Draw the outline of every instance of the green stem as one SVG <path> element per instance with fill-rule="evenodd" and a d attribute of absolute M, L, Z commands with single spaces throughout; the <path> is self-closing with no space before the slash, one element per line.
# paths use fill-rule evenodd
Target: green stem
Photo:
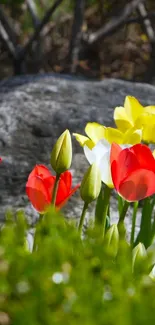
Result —
<path fill-rule="evenodd" d="M 104 195 L 101 189 L 101 191 L 97 201 L 95 217 L 95 224 L 101 226 L 103 236 L 104 238 L 106 224 L 106 220 L 108 212 L 109 206 L 110 197 L 111 193 L 111 188 L 110 188 L 107 186 L 105 186 L 104 193 Z"/>
<path fill-rule="evenodd" d="M 95 225 L 100 225 L 101 221 L 100 222 L 101 217 L 101 213 L 103 202 L 103 190 L 101 185 L 100 195 L 99 193 L 99 195 L 96 202 L 95 213 Z"/>
<path fill-rule="evenodd" d="M 151 232 L 150 240 L 150 244 L 152 244 L 153 238 L 154 240 L 155 232 L 155 215 L 154 218 L 152 225 Z"/>
<path fill-rule="evenodd" d="M 83 207 L 82 214 L 81 215 L 79 224 L 78 229 L 80 233 L 81 233 L 84 221 L 85 216 L 87 211 L 88 205 L 89 204 L 85 202 Z"/>
<path fill-rule="evenodd" d="M 36 234 L 37 236 L 37 228 L 35 231 L 33 242 L 33 246 L 32 250 L 33 252 L 36 251 L 37 243 L 36 236 L 37 238 Z"/>
<path fill-rule="evenodd" d="M 138 207 L 139 202 L 137 200 L 136 202 L 134 202 L 133 212 L 132 221 L 132 225 L 131 234 L 130 243 L 132 247 L 134 243 L 135 231 L 136 219 Z"/>
<path fill-rule="evenodd" d="M 144 203 L 143 204 L 141 220 L 140 229 L 139 233 L 134 243 L 134 247 L 135 246 L 140 242 L 142 242 L 146 248 L 149 247 L 151 240 L 151 236 L 152 218 L 152 208 L 150 202 L 150 197 L 148 197 L 144 199 Z"/>
<path fill-rule="evenodd" d="M 40 224 L 44 216 L 44 214 L 39 214 L 39 218 L 35 231 L 33 243 L 33 247 L 32 250 L 33 252 L 36 251 L 37 246 L 38 234 L 38 226 L 37 228 L 38 224 Z"/>
<path fill-rule="evenodd" d="M 57 174 L 56 177 L 56 178 L 53 191 L 52 200 L 52 204 L 55 205 L 56 197 L 59 183 L 60 175 L 61 174 Z"/>
<path fill-rule="evenodd" d="M 118 225 L 121 223 L 123 223 L 127 212 L 129 206 L 129 202 L 128 201 L 124 201 L 124 204 L 120 215 Z"/>
<path fill-rule="evenodd" d="M 117 195 L 118 207 L 119 217 L 120 217 L 123 207 L 123 201 L 122 197 L 118 194 Z"/>
<path fill-rule="evenodd" d="M 125 234 L 126 232 L 124 222 L 125 217 L 129 206 L 129 202 L 128 201 L 124 201 L 124 203 L 119 219 L 118 223 L 118 227 L 120 238 L 123 238 L 121 239 L 125 238 Z"/>

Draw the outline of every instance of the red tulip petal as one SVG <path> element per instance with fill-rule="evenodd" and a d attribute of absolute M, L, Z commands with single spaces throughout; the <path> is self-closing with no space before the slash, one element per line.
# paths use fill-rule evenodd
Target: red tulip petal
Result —
<path fill-rule="evenodd" d="M 80 186 L 82 184 L 79 184 L 77 185 L 71 190 L 69 194 L 64 201 L 61 202 L 58 206 L 59 209 L 63 207 L 67 202 L 69 199 L 75 192 Z"/>
<path fill-rule="evenodd" d="M 52 193 L 56 177 L 55 176 L 51 176 L 49 177 L 48 177 L 44 179 L 43 180 L 44 185 L 46 189 L 47 189 L 49 193 Z"/>
<path fill-rule="evenodd" d="M 51 194 L 45 186 L 43 181 L 40 177 L 34 176 L 29 179 L 26 185 L 26 192 L 32 204 L 36 210 L 40 212 L 44 212 L 46 210 L 47 206 L 49 206 L 51 202 Z"/>
<path fill-rule="evenodd" d="M 128 201 L 138 201 L 147 197 L 150 196 L 155 193 L 155 176 L 154 172 L 146 170 L 147 169 L 139 169 L 130 174 L 120 185 L 119 188 L 119 193 Z"/>
<path fill-rule="evenodd" d="M 40 176 L 42 179 L 52 176 L 51 172 L 49 170 L 46 166 L 42 165 L 36 165 L 32 171 L 29 175 L 28 179 L 34 176 Z"/>
<path fill-rule="evenodd" d="M 111 171 L 112 178 L 114 185 L 117 191 L 118 189 L 119 184 L 118 181 L 118 171 L 117 162 L 119 155 L 122 150 L 120 146 L 118 144 L 114 143 L 113 143 L 111 147 L 110 157 Z"/>
<path fill-rule="evenodd" d="M 134 153 L 128 148 L 124 149 L 120 152 L 120 153 L 117 160 L 118 172 L 117 170 L 118 183 L 119 183 L 125 179 L 130 173 L 140 168 L 140 165 Z"/>
<path fill-rule="evenodd" d="M 70 191 L 69 192 L 64 181 L 60 176 L 60 178 L 57 192 L 56 201 L 56 206 L 57 206 L 63 202 L 66 198 L 68 195 Z"/>
<path fill-rule="evenodd" d="M 135 155 L 140 164 L 141 168 L 143 168 L 154 171 L 155 173 L 155 160 L 151 151 L 149 147 L 143 144 L 137 144 L 133 146 L 130 149 Z"/>
<path fill-rule="evenodd" d="M 119 155 L 122 150 L 122 149 L 118 144 L 114 143 L 112 143 L 111 147 L 110 158 L 110 162 L 112 165 L 113 161 L 117 161 Z"/>
<path fill-rule="evenodd" d="M 140 167 L 140 166 L 134 153 L 129 150 L 131 149 L 127 148 L 122 150 L 120 150 L 120 147 L 114 144 L 112 145 L 111 156 L 111 169 L 112 179 L 115 187 L 118 192 L 119 185 L 121 181 L 126 178 L 129 174 L 135 170 Z M 114 159 L 116 156 L 116 160 Z"/>
<path fill-rule="evenodd" d="M 111 165 L 111 174 L 113 183 L 116 190 L 118 191 L 119 185 L 118 178 L 117 174 L 118 176 L 118 169 L 117 162 L 114 160 Z"/>
<path fill-rule="evenodd" d="M 72 184 L 72 175 L 70 171 L 65 171 L 65 172 L 61 174 L 61 178 L 64 182 L 68 191 L 70 191 Z"/>

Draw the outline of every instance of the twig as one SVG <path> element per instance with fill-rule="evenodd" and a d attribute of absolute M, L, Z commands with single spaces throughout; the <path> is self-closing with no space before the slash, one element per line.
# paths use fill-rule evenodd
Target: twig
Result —
<path fill-rule="evenodd" d="M 15 48 L 17 40 L 17 35 L 14 29 L 13 28 L 12 24 L 10 23 L 9 19 L 6 15 L 2 8 L 0 6 L 0 20 L 10 40 L 14 46 Z"/>
<path fill-rule="evenodd" d="M 155 74 L 155 32 L 151 22 L 149 18 L 146 18 L 147 14 L 147 11 L 145 5 L 142 3 L 140 3 L 137 8 L 138 14 L 139 12 L 140 17 L 144 18 L 142 23 L 145 31 L 150 42 L 151 46 L 151 53 L 150 62 L 149 62 L 147 71 L 144 77 L 144 81 L 147 82 L 152 82 L 153 78 Z"/>
<path fill-rule="evenodd" d="M 74 19 L 73 23 L 71 40 L 69 50 L 68 60 L 71 64 L 71 73 L 75 73 L 77 65 L 81 39 L 82 33 L 82 27 L 84 18 L 85 0 L 76 0 L 74 15 Z"/>
<path fill-rule="evenodd" d="M 146 18 L 147 14 L 147 11 L 145 7 L 144 3 L 140 3 L 139 5 L 138 3 L 137 10 L 141 18 L 142 17 L 143 19 L 143 24 L 147 35 L 149 40 L 151 41 L 149 42 L 154 42 L 155 40 L 155 33 L 150 20 L 149 18 Z"/>
<path fill-rule="evenodd" d="M 155 12 L 151 12 L 142 17 L 140 16 L 136 17 L 132 17 L 128 19 L 127 20 L 125 23 L 126 24 L 138 23 L 142 23 L 145 19 L 149 19 L 152 20 L 150 19 L 155 18 Z"/>
<path fill-rule="evenodd" d="M 48 23 L 47 27 L 46 25 L 42 33 L 42 37 L 45 37 L 49 35 L 57 25 L 58 23 L 58 26 L 71 22 L 71 21 L 73 18 L 74 17 L 70 14 L 66 14 L 65 16 L 60 17 L 59 21 L 57 22 L 52 21 Z"/>
<path fill-rule="evenodd" d="M 23 60 L 25 56 L 31 48 L 33 43 L 39 36 L 44 27 L 51 17 L 53 13 L 54 13 L 57 8 L 64 0 L 56 0 L 52 6 L 47 10 L 43 18 L 39 24 L 37 26 L 35 30 L 33 35 L 32 35 L 27 43 L 24 48 L 20 51 L 18 56 L 18 60 Z"/>
<path fill-rule="evenodd" d="M 38 25 L 40 22 L 40 20 L 37 13 L 37 9 L 34 1 L 32 0 L 26 0 L 27 6 L 28 9 L 31 15 L 32 19 L 32 20 L 34 27 L 38 26 Z"/>
<path fill-rule="evenodd" d="M 6 31 L 1 22 L 0 23 L 0 37 L 2 40 L 8 51 L 14 59 L 17 57 L 16 48 L 15 49 L 14 45 L 8 35 Z"/>
<path fill-rule="evenodd" d="M 59 27 L 62 24 L 66 24 L 68 22 L 70 23 L 73 19 L 73 15 L 68 13 L 67 12 L 64 16 L 60 17 L 60 18 L 58 22 L 49 22 L 47 26 L 45 26 L 43 32 L 42 31 L 42 36 L 45 37 L 50 34 L 57 25 L 57 23 Z M 87 8 L 84 14 L 84 16 L 86 20 L 93 15 L 97 13 L 98 9 L 98 7 L 96 6 L 92 6 L 94 7 Z"/>
<path fill-rule="evenodd" d="M 41 60 L 42 62 L 42 58 L 43 50 L 42 52 L 43 44 L 43 37 L 42 39 L 40 34 L 36 41 L 33 42 L 32 46 L 32 50 L 33 60 L 34 60 L 36 64 L 40 64 Z M 28 10 L 29 10 L 34 28 L 35 30 L 40 23 L 40 20 L 38 14 L 35 2 L 33 1 L 35 0 L 26 0 Z"/>
<path fill-rule="evenodd" d="M 116 16 L 112 18 L 112 19 L 96 32 L 94 33 L 93 33 L 86 38 L 85 36 L 84 38 L 84 42 L 85 40 L 87 44 L 91 45 L 95 43 L 102 38 L 104 38 L 108 36 L 114 32 L 120 27 L 126 23 L 126 20 L 130 14 L 134 11 L 140 3 L 145 1 L 147 0 L 132 0 L 131 2 L 127 4 L 120 14 L 119 16 Z"/>

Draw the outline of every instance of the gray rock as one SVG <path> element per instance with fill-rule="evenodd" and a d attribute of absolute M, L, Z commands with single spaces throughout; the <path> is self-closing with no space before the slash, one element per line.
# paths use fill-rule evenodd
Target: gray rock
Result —
<path fill-rule="evenodd" d="M 88 121 L 95 121 L 110 126 L 114 125 L 113 118 L 113 110 L 115 106 L 122 105 L 126 95 L 132 95 L 137 97 L 144 105 L 155 104 L 155 87 L 144 84 L 138 84 L 110 79 L 99 82 L 78 81 L 67 78 L 60 78 L 48 75 L 38 76 L 32 76 L 13 78 L 0 83 L 0 155 L 3 160 L 0 166 L 0 200 L 1 204 L 0 215 L 0 220 L 4 219 L 5 211 L 10 207 L 18 208 L 25 207 L 28 215 L 34 218 L 34 211 L 30 208 L 28 200 L 25 194 L 25 184 L 29 173 L 36 164 L 43 163 L 49 166 L 50 153 L 53 145 L 61 133 L 67 128 L 72 132 L 84 133 L 84 127 Z M 74 179 L 74 184 L 81 181 L 83 174 L 88 165 L 83 154 L 83 150 L 73 138 L 74 159 L 73 160 L 72 168 Z M 78 192 L 70 201 L 65 209 L 66 214 L 71 217 L 79 217 L 82 206 L 82 202 L 79 199 Z M 114 204 L 114 214 L 116 217 L 116 204 Z"/>

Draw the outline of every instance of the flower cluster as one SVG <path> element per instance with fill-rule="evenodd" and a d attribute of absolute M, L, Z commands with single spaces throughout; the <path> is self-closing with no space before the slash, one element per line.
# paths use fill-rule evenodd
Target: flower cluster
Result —
<path fill-rule="evenodd" d="M 155 106 L 151 106 L 143 107 L 135 97 L 127 96 L 124 103 L 124 107 L 116 107 L 114 111 L 114 120 L 117 128 L 106 127 L 96 122 L 88 122 L 85 128 L 86 136 L 76 133 L 72 134 L 83 148 L 86 157 L 90 165 L 83 178 L 79 184 L 72 188 L 72 176 L 69 170 L 72 160 L 72 147 L 71 136 L 68 130 L 64 131 L 55 144 L 51 154 L 51 166 L 55 172 L 55 176 L 45 165 L 36 165 L 30 174 L 26 186 L 26 192 L 33 206 L 40 214 L 44 216 L 52 203 L 58 210 L 62 207 L 76 190 L 80 187 L 80 192 L 81 198 L 84 202 L 79 224 L 78 228 L 81 233 L 84 220 L 89 204 L 96 199 L 96 207 L 94 217 L 95 221 L 94 225 L 98 227 L 100 237 L 114 258 L 117 254 L 120 239 L 124 238 L 125 234 L 124 227 L 124 221 L 130 202 L 134 202 L 133 208 L 131 238 L 130 243 L 133 250 L 133 269 L 136 260 L 142 259 L 146 254 L 146 249 L 150 246 L 154 239 L 155 235 L 155 220 L 152 220 L 152 215 L 155 204 L 155 162 L 154 154 L 149 147 L 149 143 L 155 143 Z M 112 190 L 116 189 L 118 200 L 118 224 L 111 225 L 110 214 L 110 199 Z M 144 200 L 142 204 L 141 225 L 137 238 L 135 235 L 135 228 L 138 205 L 140 200 Z"/>
<path fill-rule="evenodd" d="M 95 122 L 86 124 L 85 131 L 88 137 L 75 133 L 73 134 L 82 147 L 83 145 L 85 156 L 90 164 L 96 162 L 101 172 L 101 179 L 107 186 L 111 188 L 115 187 L 118 193 L 125 199 L 129 201 L 138 201 L 155 193 L 154 176 L 154 158 L 152 153 L 148 146 L 141 144 L 141 140 L 148 143 L 155 142 L 155 106 L 151 106 L 143 107 L 135 97 L 127 96 L 124 103 L 124 107 L 116 107 L 114 111 L 114 118 L 117 128 L 106 127 Z"/>

